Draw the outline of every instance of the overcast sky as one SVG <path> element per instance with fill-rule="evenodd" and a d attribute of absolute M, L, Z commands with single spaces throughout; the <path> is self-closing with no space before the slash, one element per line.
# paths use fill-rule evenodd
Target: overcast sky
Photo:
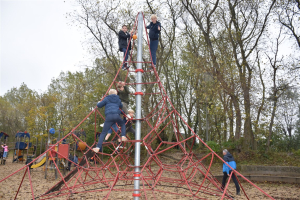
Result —
<path fill-rule="evenodd" d="M 66 18 L 66 13 L 76 9 L 76 5 L 75 1 L 65 0 L 0 0 L 0 87 L 0 95 L 2 95 L 12 88 L 21 86 L 22 81 L 31 89 L 41 92 L 45 91 L 50 83 L 52 78 L 58 77 L 61 71 L 69 71 L 73 72 L 83 70 L 83 65 L 90 65 L 92 59 L 88 56 L 86 48 L 83 49 L 84 33 L 74 26 L 70 26 L 70 19 Z"/>

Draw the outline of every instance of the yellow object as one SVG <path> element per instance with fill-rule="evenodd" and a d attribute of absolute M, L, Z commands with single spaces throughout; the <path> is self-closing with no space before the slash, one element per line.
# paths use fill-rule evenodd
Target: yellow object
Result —
<path fill-rule="evenodd" d="M 32 169 L 42 166 L 46 161 L 46 157 L 44 157 L 40 162 L 36 164 L 31 166 Z"/>
<path fill-rule="evenodd" d="M 78 145 L 77 150 L 85 150 L 87 146 L 85 142 L 78 142 Z"/>

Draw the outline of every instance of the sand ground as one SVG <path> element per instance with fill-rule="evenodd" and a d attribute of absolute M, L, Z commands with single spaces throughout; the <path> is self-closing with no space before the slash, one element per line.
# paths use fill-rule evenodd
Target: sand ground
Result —
<path fill-rule="evenodd" d="M 213 196 L 202 193 L 198 194 L 197 198 L 190 197 L 185 195 L 189 195 L 190 193 L 189 189 L 185 186 L 181 187 L 177 187 L 171 184 L 163 183 L 164 184 L 156 187 L 157 191 L 152 191 L 146 192 L 147 199 L 176 199 L 180 200 L 189 199 L 198 199 L 202 198 L 207 199 L 220 199 L 220 196 Z M 292 200 L 300 199 L 300 186 L 295 184 L 273 183 L 263 182 L 265 183 L 254 183 L 259 187 L 275 199 Z M 42 167 L 31 170 L 32 188 L 34 192 L 35 198 L 40 196 L 57 183 L 60 179 L 55 179 L 55 174 L 54 170 L 48 170 L 47 180 L 45 177 L 45 173 Z M 14 199 L 15 196 L 25 171 L 23 170 L 0 183 L 0 199 Z M 108 199 L 132 199 L 132 192 L 133 185 L 130 183 L 120 181 L 113 189 L 122 189 L 117 191 L 112 191 L 108 197 Z M 98 191 L 86 193 L 80 193 L 69 196 L 64 196 L 53 198 L 56 199 L 103 199 L 108 192 L 107 190 L 103 191 Z M 0 165 L 0 180 L 24 166 L 26 163 L 12 163 L 12 159 L 8 158 L 6 165 Z M 29 183 L 28 173 L 24 176 L 24 181 L 20 189 L 17 199 L 32 199 L 31 185 Z M 266 196 L 253 186 L 246 182 L 242 182 L 242 185 L 250 199 L 268 199 Z M 242 192 L 240 197 L 235 195 L 235 187 L 233 183 L 231 183 L 229 189 L 234 199 L 248 199 Z M 98 188 L 106 189 L 104 185 L 92 185 L 85 188 L 87 190 L 94 190 Z M 162 177 L 169 178 L 176 177 L 176 174 L 171 172 L 163 172 Z M 144 191 L 140 199 L 146 199 Z M 201 177 L 196 177 L 195 180 L 201 182 Z M 173 194 L 173 193 L 179 193 L 183 195 Z M 212 171 L 219 171 L 215 169 Z M 130 185 L 124 185 L 127 183 Z"/>

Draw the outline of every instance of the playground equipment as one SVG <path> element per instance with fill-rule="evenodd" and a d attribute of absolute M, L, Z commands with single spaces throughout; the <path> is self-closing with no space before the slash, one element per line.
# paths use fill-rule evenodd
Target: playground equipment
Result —
<path fill-rule="evenodd" d="M 37 168 L 44 165 L 46 161 L 46 153 L 45 153 L 42 155 L 41 156 L 37 161 L 36 159 L 36 164 L 31 166 L 31 169 Z"/>
<path fill-rule="evenodd" d="M 136 82 L 129 84 L 136 85 L 136 92 L 132 94 L 136 96 L 136 132 L 135 139 L 124 142 L 129 144 L 127 149 L 118 150 L 116 144 L 112 142 L 108 142 L 106 147 L 111 149 L 112 153 L 99 153 L 95 154 L 92 150 L 97 141 L 91 146 L 87 146 L 87 151 L 80 150 L 84 155 L 78 165 L 74 163 L 77 167 L 64 177 L 55 162 L 54 163 L 59 172 L 61 180 L 46 191 L 40 191 L 34 192 L 32 189 L 36 183 L 31 181 L 29 167 L 25 166 L 7 177 L 0 181 L 2 183 L 20 171 L 25 170 L 24 175 L 16 191 L 16 198 L 20 191 L 26 173 L 29 173 L 29 182 L 33 200 L 36 196 L 40 199 L 63 198 L 76 198 L 78 194 L 82 197 L 83 193 L 95 193 L 100 194 L 105 199 L 115 199 L 114 192 L 118 191 L 128 195 L 122 199 L 127 199 L 132 195 L 135 200 L 141 197 L 145 199 L 165 199 L 165 194 L 171 195 L 167 198 L 198 199 L 232 199 L 233 192 L 228 189 L 229 182 L 232 177 L 238 175 L 265 196 L 264 198 L 274 199 L 250 181 L 237 171 L 233 169 L 224 189 L 221 187 L 221 183 L 214 177 L 210 169 L 214 159 L 218 159 L 225 163 L 225 161 L 206 144 L 189 126 L 186 122 L 175 109 L 167 94 L 152 62 L 143 62 L 142 59 L 143 28 L 145 25 L 143 13 L 140 12 L 135 21 L 134 30 L 138 22 L 138 44 L 137 61 L 130 60 L 125 62 L 137 63 L 137 69 L 132 71 L 127 69 L 126 80 L 129 72 L 133 72 L 137 73 Z M 99 118 L 104 120 L 103 115 L 95 108 L 75 127 L 65 136 L 59 141 L 48 149 L 45 153 L 53 151 L 60 155 L 59 150 L 55 150 L 55 146 L 59 144 L 64 139 L 70 136 L 76 141 L 85 142 L 75 135 L 75 130 L 79 128 L 89 117 L 95 116 L 95 136 L 99 125 Z M 157 103 L 150 112 L 142 116 L 141 113 L 141 98 L 145 95 L 156 95 Z M 163 159 L 162 154 L 169 151 L 177 146 L 181 158 L 175 163 L 170 164 Z M 193 153 L 193 149 L 196 139 L 208 149 L 209 153 L 200 158 Z M 164 130 L 170 131 L 177 140 L 173 142 L 164 141 L 160 136 Z M 150 83 L 142 83 L 142 74 L 152 72 L 156 80 Z M 152 93 L 144 93 L 141 88 L 143 84 L 151 84 L 156 87 Z M 183 138 L 179 131 L 181 124 L 192 133 L 189 137 Z M 108 89 L 106 95 L 111 87 L 117 83 L 116 79 L 125 61 L 124 60 L 110 87 Z M 239 181 L 244 197 L 249 198 L 246 190 Z M 144 156 L 141 160 L 140 151 L 142 147 L 149 156 Z M 147 64 L 152 64 L 152 69 L 147 69 Z M 133 160 L 131 153 L 134 149 L 135 155 Z M 70 161 L 67 156 L 61 156 L 66 160 Z M 141 138 L 141 128 L 145 136 Z M 146 33 L 148 48 L 149 46 L 148 36 Z M 55 155 L 49 154 L 52 159 Z M 99 155 L 103 156 L 102 160 Z M 142 64 L 146 64 L 144 68 Z"/>
<path fill-rule="evenodd" d="M 27 131 L 23 132 L 18 132 L 15 137 L 15 146 L 13 156 L 13 162 L 17 162 L 22 161 L 22 162 L 25 160 L 24 156 L 24 152 L 26 152 L 26 156 L 28 157 L 29 148 L 33 145 L 32 144 L 30 141 L 30 133 L 27 133 Z M 15 157 L 16 154 L 16 159 Z"/>
<path fill-rule="evenodd" d="M 59 169 L 63 169 L 63 174 L 67 173 L 66 172 L 67 163 L 64 157 L 68 157 L 69 151 L 69 144 L 63 144 L 65 143 L 65 139 L 61 140 L 60 143 L 52 144 L 51 144 L 54 139 L 56 140 L 54 141 L 60 140 L 60 137 L 61 131 L 59 128 L 58 134 L 58 138 L 53 138 L 54 132 L 55 134 L 55 130 L 56 129 L 52 128 L 49 130 L 47 146 L 47 150 L 51 149 L 48 153 L 44 153 L 41 157 L 43 157 L 44 158 L 40 159 L 38 163 L 30 167 L 32 168 L 36 168 L 44 165 L 45 163 L 44 171 L 45 169 L 45 178 L 47 178 L 47 171 L 53 169 L 55 170 L 55 177 L 56 179 L 58 175 L 57 173 Z"/>
<path fill-rule="evenodd" d="M 7 138 L 8 140 L 9 135 L 4 132 L 0 132 L 0 144 L 5 143 L 7 143 Z"/>

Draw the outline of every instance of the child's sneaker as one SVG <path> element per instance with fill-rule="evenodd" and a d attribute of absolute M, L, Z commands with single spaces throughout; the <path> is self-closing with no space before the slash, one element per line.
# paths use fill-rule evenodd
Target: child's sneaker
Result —
<path fill-rule="evenodd" d="M 122 70 L 126 70 L 130 68 L 130 65 L 127 65 L 127 63 L 125 63 L 122 68 Z"/>
<path fill-rule="evenodd" d="M 100 148 L 96 147 L 97 148 L 93 148 L 93 150 L 96 154 L 97 153 L 100 151 Z"/>
<path fill-rule="evenodd" d="M 119 144 L 119 148 L 122 149 L 124 148 L 122 144 L 121 145 L 121 141 Z"/>
<path fill-rule="evenodd" d="M 119 148 L 124 149 L 126 149 L 126 146 L 122 146 L 124 145 L 120 142 L 119 143 Z"/>

